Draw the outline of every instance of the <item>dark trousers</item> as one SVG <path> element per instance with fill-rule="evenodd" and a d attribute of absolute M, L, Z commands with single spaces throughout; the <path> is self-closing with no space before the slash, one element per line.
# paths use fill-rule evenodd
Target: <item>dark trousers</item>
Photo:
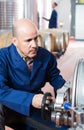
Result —
<path fill-rule="evenodd" d="M 5 125 L 10 127 L 14 129 L 15 130 L 37 130 L 34 128 L 30 128 L 32 127 L 27 128 L 29 127 L 23 123 L 26 121 L 24 121 L 27 117 L 16 112 L 8 108 L 1 104 L 0 105 L 0 130 L 5 130 Z"/>
<path fill-rule="evenodd" d="M 34 120 L 36 119 L 31 119 L 34 117 L 31 117 L 31 118 L 18 113 L 8 108 L 1 104 L 0 105 L 0 130 L 5 130 L 5 125 L 10 127 L 14 129 L 15 130 L 41 130 L 46 129 L 47 130 L 51 130 L 52 128 L 49 127 L 45 125 L 41 124 L 40 123 L 40 122 Z M 37 113 L 36 111 L 35 115 Z M 57 130 L 55 129 L 53 129 L 53 130 Z M 39 125 L 39 129 L 38 127 Z"/>
<path fill-rule="evenodd" d="M 32 112 L 31 117 L 28 117 L 18 113 L 8 108 L 1 104 L 0 105 L 0 130 L 5 130 L 5 125 L 6 125 L 14 129 L 15 130 L 44 130 L 42 129 L 47 130 L 66 130 L 70 127 L 64 126 L 63 126 L 60 128 L 56 128 L 56 124 L 52 122 L 49 120 L 47 121 L 42 119 L 41 116 L 40 110 L 32 109 L 34 110 L 30 112 Z"/>

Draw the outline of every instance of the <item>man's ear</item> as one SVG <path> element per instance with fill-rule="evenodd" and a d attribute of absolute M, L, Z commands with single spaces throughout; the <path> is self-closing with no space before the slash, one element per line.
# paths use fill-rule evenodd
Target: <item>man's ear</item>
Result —
<path fill-rule="evenodd" d="M 17 39 L 18 38 L 14 37 L 12 39 L 13 44 L 16 46 L 17 46 Z"/>

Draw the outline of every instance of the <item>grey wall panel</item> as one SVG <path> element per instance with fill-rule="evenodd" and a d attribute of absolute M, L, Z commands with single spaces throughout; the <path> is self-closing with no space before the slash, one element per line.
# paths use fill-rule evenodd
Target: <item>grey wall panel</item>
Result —
<path fill-rule="evenodd" d="M 25 17 L 24 16 L 24 1 L 23 0 L 17 1 L 19 0 L 3 0 L 1 1 L 0 2 L 0 29 L 3 30 L 10 30 L 12 27 L 13 22 L 18 19 L 21 18 Z"/>
<path fill-rule="evenodd" d="M 37 8 L 34 7 L 36 7 L 36 3 L 35 1 L 37 0 L 0 0 L 0 30 L 11 30 L 12 28 L 12 26 L 13 22 L 17 20 L 17 19 L 24 18 L 28 18 L 35 22 L 36 24 L 37 20 L 38 19 L 34 19 L 37 17 Z"/>

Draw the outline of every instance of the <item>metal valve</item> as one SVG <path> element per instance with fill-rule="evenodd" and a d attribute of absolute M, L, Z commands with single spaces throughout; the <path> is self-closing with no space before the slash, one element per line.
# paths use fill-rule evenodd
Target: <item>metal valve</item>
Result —
<path fill-rule="evenodd" d="M 63 89 L 61 89 L 57 91 L 57 95 L 54 103 L 51 99 L 49 104 L 46 104 L 47 97 L 52 95 L 49 93 L 44 94 L 43 100 L 42 103 L 42 111 L 41 109 L 42 117 L 45 119 L 51 119 L 51 121 L 55 122 L 57 127 L 60 127 L 62 125 L 70 126 L 71 127 L 67 130 L 84 130 L 84 78 L 83 80 L 84 76 L 84 59 L 80 59 L 76 65 L 73 77 L 72 77 L 71 81 L 67 81 L 62 88 Z M 47 106 L 47 110 L 49 114 L 47 116 L 46 113 L 46 108 Z"/>

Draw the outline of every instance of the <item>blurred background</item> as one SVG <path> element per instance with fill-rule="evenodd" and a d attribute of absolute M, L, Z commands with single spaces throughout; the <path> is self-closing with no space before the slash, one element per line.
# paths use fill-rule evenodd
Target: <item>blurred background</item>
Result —
<path fill-rule="evenodd" d="M 60 24 L 62 24 L 62 28 L 68 30 L 70 34 L 71 37 L 72 35 L 75 39 L 82 40 L 84 39 L 83 35 L 84 33 L 84 28 L 83 30 L 84 22 L 83 14 L 84 10 L 84 0 L 0 0 L 0 33 L 1 33 L 6 30 L 10 30 L 11 32 L 13 22 L 18 19 L 23 18 L 28 18 L 32 20 L 38 27 L 40 29 L 47 29 L 48 27 L 48 22 L 42 19 L 42 17 L 45 17 L 50 18 L 51 10 L 52 10 L 51 5 L 52 1 L 56 1 L 58 4 L 57 8 L 56 9 L 58 13 L 58 26 L 60 29 Z"/>

